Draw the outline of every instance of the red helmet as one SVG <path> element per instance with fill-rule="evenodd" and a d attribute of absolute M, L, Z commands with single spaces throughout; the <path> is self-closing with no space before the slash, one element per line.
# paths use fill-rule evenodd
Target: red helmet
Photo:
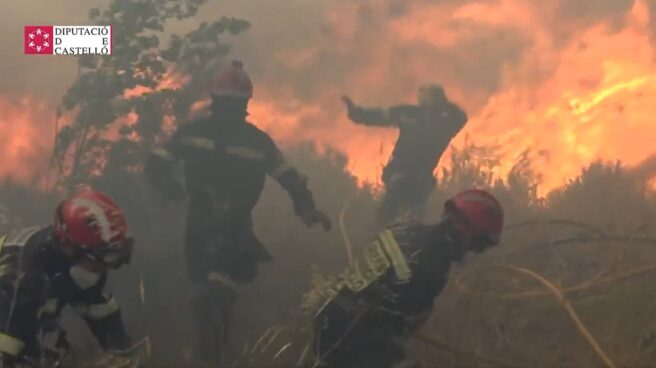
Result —
<path fill-rule="evenodd" d="M 455 220 L 457 226 L 466 238 L 476 241 L 480 241 L 492 245 L 497 244 L 503 229 L 504 223 L 504 214 L 503 209 L 497 199 L 489 193 L 483 190 L 466 190 L 455 195 L 445 203 L 445 215 Z"/>
<path fill-rule="evenodd" d="M 103 193 L 87 189 L 80 192 L 61 203 L 56 210 L 55 221 L 55 233 L 59 240 L 72 245 L 86 256 L 112 267 L 117 267 L 129 261 L 132 249 L 132 241 L 128 234 L 128 228 L 126 220 L 119 206 L 107 195 Z"/>
<path fill-rule="evenodd" d="M 219 97 L 224 96 L 234 97 L 251 98 L 253 91 L 253 86 L 250 78 L 243 68 L 243 64 L 241 61 L 235 60 L 220 74 L 215 78 L 211 85 L 210 92 L 213 96 Z"/>

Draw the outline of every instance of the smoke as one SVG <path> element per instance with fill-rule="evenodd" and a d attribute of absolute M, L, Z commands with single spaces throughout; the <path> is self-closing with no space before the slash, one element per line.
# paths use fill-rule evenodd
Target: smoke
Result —
<path fill-rule="evenodd" d="M 559 15 L 566 20 L 583 22 L 589 25 L 600 20 L 603 21 L 621 21 L 624 15 L 631 9 L 636 0 L 606 0 L 602 1 L 594 0 L 561 0 L 559 4 Z"/>
<path fill-rule="evenodd" d="M 445 28 L 469 34 L 461 43 L 438 47 L 441 42 L 454 43 L 446 33 L 443 39 L 423 40 L 421 34 L 397 35 L 399 29 L 426 9 L 433 10 L 419 20 L 429 27 L 432 22 L 447 25 L 452 23 L 450 10 L 468 1 L 377 1 L 355 2 L 344 0 L 326 1 L 283 0 L 238 1 L 230 0 L 209 2 L 194 23 L 224 15 L 242 17 L 254 23 L 252 29 L 234 39 L 234 55 L 243 58 L 258 84 L 260 96 L 277 95 L 306 102 L 324 98 L 327 92 L 336 97 L 343 93 L 351 93 L 373 103 L 392 103 L 401 98 L 413 98 L 418 84 L 428 81 L 440 82 L 453 89 L 467 87 L 467 96 L 481 92 L 476 98 L 479 105 L 499 87 L 501 67 L 517 59 L 527 40 L 510 28 L 500 29 L 494 25 L 473 26 L 465 24 L 453 24 Z M 22 55 L 22 28 L 29 24 L 86 24 L 88 8 L 107 4 L 108 0 L 82 1 L 51 1 L 46 3 L 31 0 L 24 2 L 3 2 L 0 6 L 0 15 L 5 31 L 0 34 L 0 41 L 8 51 L 0 68 L 3 78 L 0 91 L 17 96 L 33 95 L 51 102 L 56 101 L 76 75 L 75 59 L 63 57 L 35 57 Z M 182 24 L 172 26 L 172 31 L 190 28 Z"/>
<path fill-rule="evenodd" d="M 651 1 L 653 2 L 648 2 L 647 5 L 649 10 L 650 24 L 651 31 L 653 40 L 656 42 L 656 2 Z"/>
<path fill-rule="evenodd" d="M 25 25 L 80 24 L 87 24 L 87 16 L 89 9 L 107 3 L 107 0 L 58 0 L 50 1 L 26 0 L 24 1 L 6 1 L 0 2 L 0 44 L 3 48 L 2 63 L 0 63 L 0 94 L 21 98 L 27 95 L 36 97 L 52 106 L 56 104 L 75 77 L 77 72 L 77 64 L 75 57 L 32 56 L 23 54 L 23 30 Z"/>
<path fill-rule="evenodd" d="M 529 27 L 544 28 L 555 36 L 565 28 L 574 33 L 598 22 L 612 23 L 624 19 L 635 0 L 562 0 L 558 2 L 530 2 L 519 0 L 406 0 L 330 1 L 284 0 L 226 0 L 208 2 L 199 16 L 186 25 L 226 15 L 241 17 L 251 21 L 253 26 L 247 33 L 234 39 L 234 55 L 245 60 L 263 96 L 282 94 L 283 98 L 311 101 L 323 98 L 327 91 L 337 95 L 344 92 L 351 93 L 371 103 L 392 103 L 402 99 L 413 99 L 417 85 L 429 81 L 442 83 L 470 110 L 480 109 L 488 98 L 501 87 L 504 68 L 513 67 L 525 52 L 537 42 L 535 34 L 521 32 Z M 1 2 L 0 17 L 4 30 L 0 35 L 0 40 L 6 50 L 0 70 L 3 77 L 1 91 L 18 95 L 35 94 L 54 101 L 76 75 L 75 58 L 23 56 L 22 51 L 22 26 L 29 24 L 72 24 L 87 23 L 88 8 L 106 5 L 108 0 L 79 1 L 57 0 L 46 2 L 31 0 L 19 2 Z M 646 2 L 653 13 L 656 6 L 653 2 Z M 185 29 L 183 24 L 174 26 L 172 30 Z"/>
<path fill-rule="evenodd" d="M 229 1 L 208 3 L 205 14 L 208 18 L 217 14 L 230 14 L 248 19 L 254 25 L 246 34 L 238 36 L 234 46 L 234 55 L 243 58 L 259 85 L 268 92 L 306 101 L 313 101 L 327 94 L 351 93 L 371 103 L 413 102 L 417 86 L 428 81 L 443 83 L 455 98 L 473 112 L 482 107 L 489 97 L 500 90 L 505 69 L 515 67 L 521 58 L 546 39 L 557 47 L 566 47 L 565 39 L 578 35 L 591 25 L 622 21 L 633 5 L 634 0 L 535 2 L 516 0 L 481 1 L 465 0 L 434 1 L 429 0 L 311 1 Z M 546 78 L 551 70 L 535 70 L 542 78 Z"/>
<path fill-rule="evenodd" d="M 473 24 L 466 21 L 453 21 L 452 14 L 454 7 L 468 2 L 462 1 L 439 2 L 405 1 L 294 1 L 278 2 L 265 0 L 259 2 L 256 10 L 235 1 L 216 3 L 216 12 L 240 16 L 252 21 L 253 27 L 235 43 L 234 54 L 244 59 L 260 89 L 275 95 L 281 93 L 289 99 L 290 89 L 294 99 L 312 102 L 332 95 L 331 105 L 337 104 L 339 93 L 350 93 L 370 103 L 394 103 L 403 100 L 413 102 L 417 86 L 427 82 L 439 82 L 454 91 L 465 90 L 470 102 L 473 94 L 477 103 L 468 103 L 472 107 L 479 106 L 499 87 L 502 68 L 517 61 L 529 41 L 513 29 L 493 24 Z M 431 34 L 438 29 L 445 29 L 443 33 Z M 453 92 L 464 98 L 465 92 Z"/>

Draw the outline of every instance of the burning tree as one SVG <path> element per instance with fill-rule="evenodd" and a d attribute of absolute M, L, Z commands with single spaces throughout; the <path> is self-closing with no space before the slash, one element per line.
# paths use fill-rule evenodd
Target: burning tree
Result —
<path fill-rule="evenodd" d="M 202 23 L 194 30 L 184 35 L 171 34 L 167 47 L 161 47 L 161 39 L 165 34 L 165 26 L 172 21 L 193 17 L 207 0 L 113 0 L 106 10 L 92 9 L 88 18 L 96 24 L 111 24 L 113 29 L 112 56 L 81 56 L 78 61 L 79 76 L 63 97 L 57 113 L 57 120 L 65 120 L 58 132 L 52 158 L 58 171 L 59 183 L 70 189 L 74 185 L 95 176 L 138 167 L 144 155 L 163 135 L 165 127 L 188 117 L 194 104 L 202 98 L 213 72 L 229 51 L 229 46 L 223 42 L 223 35 L 235 35 L 251 26 L 247 21 L 224 17 L 210 23 Z"/>

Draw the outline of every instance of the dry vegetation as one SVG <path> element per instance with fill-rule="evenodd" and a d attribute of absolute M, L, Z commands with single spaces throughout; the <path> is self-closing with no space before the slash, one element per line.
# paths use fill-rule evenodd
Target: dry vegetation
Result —
<path fill-rule="evenodd" d="M 653 362 L 656 332 L 652 327 L 656 309 L 653 275 L 656 270 L 656 242 L 650 238 L 654 235 L 655 194 L 645 186 L 644 177 L 615 164 L 594 163 L 582 171 L 581 176 L 564 188 L 539 201 L 535 193 L 536 176 L 521 161 L 505 181 L 493 180 L 489 169 L 495 164 L 490 151 L 473 147 L 452 156 L 454 162 L 431 199 L 431 219 L 436 217 L 444 198 L 458 189 L 474 186 L 490 188 L 501 199 L 507 210 L 508 225 L 502 245 L 481 257 L 470 259 L 455 267 L 447 290 L 438 298 L 432 318 L 409 348 L 429 366 L 492 366 L 507 365 L 543 367 L 564 366 L 649 366 Z M 299 303 L 301 294 L 308 288 L 313 270 L 332 272 L 346 264 L 346 254 L 339 228 L 327 234 L 318 229 L 307 230 L 294 216 L 287 195 L 274 183 L 270 182 L 256 211 L 256 230 L 273 254 L 276 261 L 262 266 L 259 279 L 244 289 L 235 311 L 234 348 L 241 351 L 247 345 L 255 353 L 241 359 L 253 359 L 249 366 L 294 366 L 303 348 Z M 132 266 L 113 275 L 112 289 L 122 303 L 127 323 L 134 337 L 151 336 L 153 366 L 181 366 L 189 334 L 185 306 L 185 285 L 181 245 L 185 204 L 163 203 L 144 183 L 139 173 L 121 171 L 97 178 L 96 186 L 112 194 L 125 208 L 139 246 Z M 343 223 L 354 245 L 362 246 L 373 233 L 376 202 L 369 188 L 359 188 L 345 169 L 346 159 L 332 152 L 318 154 L 311 145 L 296 147 L 287 154 L 309 178 L 319 204 L 337 222 L 341 209 L 348 203 Z M 47 223 L 57 195 L 44 193 L 8 181 L 0 189 L 0 200 L 22 224 Z M 73 339 L 78 346 L 89 344 L 88 334 L 77 327 Z M 291 340 L 293 344 L 274 360 L 273 356 Z M 273 333 L 276 325 L 290 328 Z"/>

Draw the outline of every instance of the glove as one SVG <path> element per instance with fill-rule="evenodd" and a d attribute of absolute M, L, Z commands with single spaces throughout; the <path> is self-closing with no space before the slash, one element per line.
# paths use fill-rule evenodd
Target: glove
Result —
<path fill-rule="evenodd" d="M 301 217 L 303 221 L 307 227 L 312 227 L 318 223 L 320 223 L 325 231 L 329 231 L 332 227 L 331 221 L 327 215 L 322 212 L 317 210 L 313 210 L 302 216 Z"/>

